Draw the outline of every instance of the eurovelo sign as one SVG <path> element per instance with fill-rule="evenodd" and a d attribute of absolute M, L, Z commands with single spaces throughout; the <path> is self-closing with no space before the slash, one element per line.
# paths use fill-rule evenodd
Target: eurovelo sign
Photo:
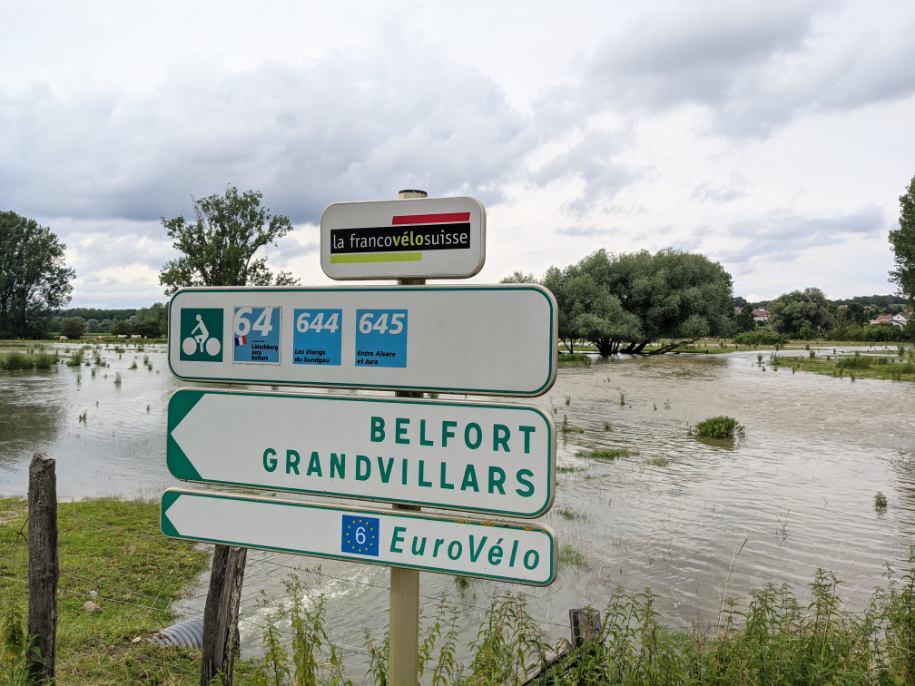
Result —
<path fill-rule="evenodd" d="M 551 292 L 536 284 L 506 284 L 500 285 L 384 286 L 193 288 L 178 291 L 169 303 L 169 365 L 174 375 L 187 380 L 255 384 L 273 384 L 533 396 L 545 393 L 555 381 L 557 350 L 557 307 Z"/>
<path fill-rule="evenodd" d="M 321 244 L 321 266 L 327 276 L 334 279 L 417 278 L 462 278 L 472 276 L 479 272 L 485 262 L 485 236 L 486 214 L 481 203 L 469 196 L 404 200 L 335 203 L 325 209 L 320 220 Z"/>
<path fill-rule="evenodd" d="M 474 520 L 401 511 L 362 509 L 340 506 L 170 489 L 163 493 L 161 507 L 161 527 L 166 536 L 175 538 L 421 570 L 542 586 L 551 584 L 556 574 L 556 544 L 552 531 L 546 527 L 507 522 Z"/>
<path fill-rule="evenodd" d="M 550 509 L 555 486 L 555 430 L 549 417 L 535 407 L 388 398 L 290 395 L 182 389 L 173 394 L 168 406 L 167 464 L 171 473 L 181 480 L 372 500 L 501 515 L 538 517 Z"/>

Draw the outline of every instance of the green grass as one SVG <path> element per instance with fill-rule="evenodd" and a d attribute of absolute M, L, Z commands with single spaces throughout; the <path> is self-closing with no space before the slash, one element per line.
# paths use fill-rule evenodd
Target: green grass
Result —
<path fill-rule="evenodd" d="M 668 458 L 663 456 L 658 456 L 654 457 L 645 459 L 646 464 L 656 467 L 662 468 L 670 465 L 672 461 Z"/>
<path fill-rule="evenodd" d="M 563 519 L 570 521 L 578 520 L 583 518 L 584 516 L 567 507 L 556 507 L 553 511 L 557 515 Z"/>
<path fill-rule="evenodd" d="M 771 586 L 752 592 L 745 606 L 730 598 L 723 607 L 716 627 L 687 631 L 670 630 L 659 621 L 656 596 L 649 590 L 635 595 L 618 590 L 603 609 L 601 635 L 538 680 L 535 684 L 604 684 L 669 686 L 739 686 L 847 684 L 912 685 L 915 677 L 915 555 L 902 576 L 890 575 L 887 585 L 876 591 L 866 611 L 856 615 L 845 610 L 838 595 L 838 580 L 827 571 L 818 570 L 803 600 L 799 600 L 788 586 Z"/>
<path fill-rule="evenodd" d="M 575 353 L 570 354 L 566 353 L 558 356 L 559 365 L 564 367 L 583 366 L 591 366 L 591 359 L 587 354 Z"/>
<path fill-rule="evenodd" d="M 876 355 L 859 355 L 847 356 L 826 354 L 814 357 L 798 357 L 774 356 L 771 360 L 772 366 L 790 368 L 794 371 L 801 371 L 848 379 L 862 378 L 896 381 L 915 381 L 915 359 L 910 351 L 906 356 Z"/>
<path fill-rule="evenodd" d="M 570 544 L 562 544 L 559 549 L 558 556 L 560 566 L 579 568 L 585 566 L 585 558 L 582 552 Z"/>
<path fill-rule="evenodd" d="M 769 585 L 752 592 L 746 600 L 726 599 L 717 622 L 707 629 L 674 630 L 664 626 L 658 613 L 658 598 L 648 589 L 641 593 L 614 592 L 603 606 L 601 635 L 535 681 L 541 686 L 565 684 L 602 684 L 670 686 L 869 684 L 904 686 L 915 682 L 915 547 L 901 573 L 889 569 L 865 610 L 855 614 L 842 607 L 838 580 L 828 571 L 818 570 L 807 592 L 796 595 L 790 587 Z M 94 500 L 59 505 L 61 573 L 58 606 L 58 684 L 110 686 L 125 684 L 188 686 L 199 684 L 199 654 L 132 641 L 171 623 L 170 604 L 206 568 L 208 555 L 191 544 L 166 539 L 158 530 L 158 504 L 150 502 Z M 433 615 L 423 620 L 419 670 L 425 683 L 477 686 L 519 682 L 519 675 L 566 643 L 550 641 L 531 614 L 524 595 L 496 593 L 481 618 L 441 599 Z M 264 657 L 256 662 L 237 661 L 235 684 L 293 683 L 308 686 L 349 683 L 344 668 L 346 654 L 333 643 L 333 617 L 326 617 L 324 599 L 295 579 L 289 581 L 286 602 L 265 604 Z M 16 635 L 9 626 L 18 626 L 20 640 L 26 601 L 26 502 L 20 499 L 0 499 L 0 619 L 9 618 L 0 645 L 0 685 L 16 684 Z M 387 638 L 378 642 L 367 636 L 368 684 L 384 684 Z M 459 628 L 468 621 L 479 628 L 464 664 L 456 659 Z M 576 567 L 587 564 L 584 553 L 568 543 L 559 548 L 560 565 Z M 87 612 L 82 604 L 92 598 L 100 610 Z M 276 682 L 277 673 L 289 680 Z"/>
<path fill-rule="evenodd" d="M 585 471 L 583 467 L 574 466 L 558 465 L 556 469 L 557 473 L 561 474 L 572 473 L 580 472 Z"/>
<path fill-rule="evenodd" d="M 576 457 L 604 460 L 615 460 L 624 457 L 636 456 L 640 453 L 636 450 L 621 448 L 597 448 L 599 449 L 584 450 L 576 452 Z"/>
<path fill-rule="evenodd" d="M 716 416 L 702 421 L 697 424 L 694 430 L 699 437 L 717 439 L 726 439 L 733 438 L 738 434 L 744 432 L 744 427 L 738 423 L 736 419 L 726 416 Z"/>
<path fill-rule="evenodd" d="M 169 604 L 191 585 L 207 565 L 208 554 L 193 545 L 165 538 L 159 529 L 159 503 L 104 499 L 58 504 L 60 573 L 58 607 L 57 683 L 100 686 L 144 683 L 194 686 L 199 683 L 199 655 L 191 651 L 166 648 L 132 640 L 170 625 L 174 619 Z M 21 499 L 0 499 L 0 598 L 0 617 L 15 609 L 23 617 L 27 607 L 27 502 Z M 91 600 L 101 608 L 96 612 L 88 612 L 82 605 Z M 242 677 L 252 669 L 242 662 L 238 674 Z M 5 684 L 4 674 L 0 673 L 0 684 Z"/>
<path fill-rule="evenodd" d="M 573 425 L 568 422 L 567 416 L 564 415 L 563 420 L 559 428 L 561 433 L 566 434 L 580 434 L 586 432 L 583 428 Z"/>
<path fill-rule="evenodd" d="M 915 549 L 901 575 L 888 570 L 883 587 L 876 590 L 868 607 L 857 615 L 845 609 L 838 594 L 839 582 L 830 572 L 820 569 L 800 599 L 789 586 L 768 586 L 751 592 L 743 602 L 730 598 L 723 603 L 718 621 L 708 628 L 675 631 L 663 625 L 658 609 L 659 598 L 648 588 L 642 593 L 613 592 L 601 611 L 602 628 L 598 636 L 579 650 L 570 650 L 566 639 L 551 642 L 530 612 L 525 595 L 496 593 L 481 618 L 441 598 L 436 613 L 425 622 L 421 637 L 419 674 L 423 683 L 474 686 L 529 683 L 520 678 L 530 666 L 543 665 L 556 650 L 569 650 L 568 657 L 547 668 L 533 683 L 539 686 L 782 686 L 858 685 L 907 686 L 915 682 Z M 300 620 L 299 639 L 293 639 L 292 650 L 306 653 L 304 660 L 292 660 L 280 650 L 280 667 L 300 685 L 346 682 L 315 679 L 316 653 L 322 651 L 324 668 L 334 670 L 334 646 L 324 619 L 322 598 L 313 598 L 312 609 Z M 379 640 L 366 636 L 370 662 L 368 684 L 386 684 L 388 634 Z M 479 627 L 466 664 L 455 659 L 456 629 L 464 621 Z M 571 545 L 560 546 L 560 565 L 585 566 L 585 556 Z M 277 664 L 265 659 L 264 671 L 274 674 Z M 277 643 L 265 635 L 268 658 Z M 276 683 L 262 678 L 253 683 Z M 297 607 L 294 599 L 284 605 Z"/>

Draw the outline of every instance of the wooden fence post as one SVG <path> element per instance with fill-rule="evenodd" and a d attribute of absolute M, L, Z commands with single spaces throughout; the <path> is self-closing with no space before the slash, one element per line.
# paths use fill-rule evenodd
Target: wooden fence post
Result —
<path fill-rule="evenodd" d="M 585 608 L 581 609 L 570 609 L 569 612 L 571 631 L 571 640 L 573 648 L 577 649 L 582 647 L 585 643 L 599 639 L 601 631 L 601 621 L 599 611 L 592 608 Z"/>
<path fill-rule="evenodd" d="M 238 617 L 245 567 L 247 549 L 220 545 L 215 545 L 209 589 L 205 607 L 200 682 L 201 686 L 209 686 L 218 675 L 223 686 L 231 686 L 233 679 L 234 660 L 238 649 Z"/>
<path fill-rule="evenodd" d="M 27 670 L 29 684 L 52 684 L 55 676 L 56 621 L 57 617 L 56 597 L 59 573 L 55 461 L 40 453 L 35 453 L 30 464 L 28 501 L 29 519 L 28 533 L 29 555 L 28 584 L 29 588 Z"/>

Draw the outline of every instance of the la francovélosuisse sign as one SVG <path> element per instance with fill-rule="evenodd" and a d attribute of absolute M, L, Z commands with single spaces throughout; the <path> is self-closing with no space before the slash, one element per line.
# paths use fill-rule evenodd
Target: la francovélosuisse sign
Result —
<path fill-rule="evenodd" d="M 555 434 L 552 421 L 537 408 L 526 406 L 382 398 L 291 395 L 183 389 L 173 394 L 168 407 L 167 466 L 178 479 L 445 508 L 491 514 L 536 517 L 548 511 L 553 501 L 555 478 Z"/>
<path fill-rule="evenodd" d="M 390 389 L 533 396 L 545 393 L 555 381 L 557 350 L 557 308 L 552 293 L 539 285 L 528 284 L 488 286 L 381 286 L 313 288 L 192 288 L 178 291 L 169 303 L 169 366 L 182 379 L 201 381 Z"/>
<path fill-rule="evenodd" d="M 469 196 L 412 200 L 336 203 L 326 208 L 321 217 L 321 266 L 326 275 L 334 279 L 417 278 L 460 278 L 472 276 L 480 271 L 485 261 L 485 211 L 481 203 Z"/>
<path fill-rule="evenodd" d="M 375 510 L 222 494 L 169 489 L 162 494 L 161 529 L 169 537 L 368 563 L 542 586 L 550 584 L 555 579 L 557 550 L 553 532 L 548 527 L 386 510 Z"/>

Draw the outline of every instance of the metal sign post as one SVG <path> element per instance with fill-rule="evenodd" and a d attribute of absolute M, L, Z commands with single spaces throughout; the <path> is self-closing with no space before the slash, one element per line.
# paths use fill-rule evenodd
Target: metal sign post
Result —
<path fill-rule="evenodd" d="M 401 569 L 392 567 L 390 573 L 389 648 L 389 677 L 392 684 L 406 684 L 415 685 L 418 681 L 418 654 L 419 632 L 419 571 Z M 398 195 L 401 200 L 420 199 L 420 206 L 426 207 L 427 192 L 419 190 L 401 190 Z M 399 279 L 399 285 L 424 285 L 426 280 L 422 278 Z M 398 391 L 395 396 L 410 398 L 423 398 L 422 392 Z M 420 511 L 419 507 L 399 505 L 394 504 L 393 510 Z M 480 262 L 476 270 L 482 268 L 482 252 Z"/>

